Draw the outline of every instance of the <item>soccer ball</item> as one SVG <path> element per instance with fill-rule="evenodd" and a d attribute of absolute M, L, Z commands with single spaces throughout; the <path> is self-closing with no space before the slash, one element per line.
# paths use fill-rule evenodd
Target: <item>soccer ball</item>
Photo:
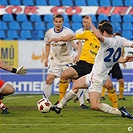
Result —
<path fill-rule="evenodd" d="M 43 113 L 45 113 L 49 112 L 51 107 L 52 107 L 52 103 L 48 100 L 43 98 L 41 99 L 37 102 L 37 104 L 38 110 Z"/>

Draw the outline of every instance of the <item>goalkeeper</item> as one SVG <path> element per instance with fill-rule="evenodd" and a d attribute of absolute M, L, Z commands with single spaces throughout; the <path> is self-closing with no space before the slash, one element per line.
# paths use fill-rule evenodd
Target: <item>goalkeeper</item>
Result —
<path fill-rule="evenodd" d="M 8 95 L 13 94 L 15 90 L 13 86 L 7 83 L 1 79 L 0 80 L 0 107 L 2 110 L 2 114 L 8 114 L 9 113 L 7 108 L 6 105 L 5 106 L 2 102 L 2 98 L 3 100 L 4 96 Z M 0 69 L 2 69 L 8 71 L 12 73 L 23 75 L 25 75 L 27 73 L 27 69 L 24 68 L 24 66 L 22 66 L 18 68 L 14 68 L 4 62 L 5 61 L 0 60 Z"/>

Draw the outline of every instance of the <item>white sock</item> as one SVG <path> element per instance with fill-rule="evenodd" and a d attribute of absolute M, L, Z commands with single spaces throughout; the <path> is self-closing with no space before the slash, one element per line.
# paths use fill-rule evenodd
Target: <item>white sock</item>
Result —
<path fill-rule="evenodd" d="M 113 114 L 120 115 L 121 117 L 121 111 L 120 113 L 119 109 L 115 108 L 112 107 L 107 104 L 103 103 L 102 104 L 100 108 L 101 111 Z"/>
<path fill-rule="evenodd" d="M 84 91 L 83 93 L 84 90 L 83 89 L 79 89 L 77 93 L 77 96 L 79 100 L 80 106 L 83 104 L 84 104 Z"/>
<path fill-rule="evenodd" d="M 89 96 L 88 92 L 89 94 L 89 89 L 84 89 L 84 93 L 86 101 L 88 98 L 89 100 Z"/>
<path fill-rule="evenodd" d="M 50 95 L 51 97 L 52 89 L 52 83 L 51 85 L 45 84 L 44 88 L 43 92 L 44 90 L 44 96 L 43 97 L 47 99 L 49 99 Z"/>
<path fill-rule="evenodd" d="M 71 90 L 64 96 L 64 98 L 59 102 L 61 103 L 57 104 L 57 107 L 62 108 L 64 105 L 65 107 L 65 104 L 73 98 L 75 98 L 73 97 L 77 94 L 75 93 Z"/>

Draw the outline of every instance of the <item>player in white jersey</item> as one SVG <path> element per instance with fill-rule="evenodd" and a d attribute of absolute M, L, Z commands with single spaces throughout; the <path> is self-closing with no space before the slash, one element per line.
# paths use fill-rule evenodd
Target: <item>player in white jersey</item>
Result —
<path fill-rule="evenodd" d="M 65 69 L 70 65 L 72 65 L 73 61 L 72 57 L 71 59 L 71 54 L 73 49 L 72 46 L 75 47 L 77 46 L 73 43 L 75 42 L 61 42 L 57 43 L 53 42 L 50 43 L 47 41 L 54 37 L 57 38 L 68 35 L 72 35 L 75 33 L 70 29 L 68 28 L 63 26 L 64 19 L 62 15 L 58 14 L 56 15 L 54 15 L 53 19 L 54 27 L 48 30 L 45 35 L 44 39 L 44 43 L 46 44 L 45 48 L 46 52 L 45 59 L 44 63 L 45 67 L 48 67 L 49 54 L 50 56 L 50 61 L 49 65 L 48 72 L 46 80 L 46 83 L 44 87 L 44 96 L 48 98 L 51 96 L 52 86 L 52 84 L 55 78 L 60 76 L 61 72 Z"/>
<path fill-rule="evenodd" d="M 115 63 L 119 62 L 124 63 L 128 62 L 133 61 L 133 56 L 128 56 L 125 58 L 121 57 L 122 51 L 121 52 L 122 47 L 132 47 L 133 49 L 133 43 L 130 41 L 122 37 L 118 36 L 113 37 L 113 29 L 111 24 L 106 22 L 102 24 L 98 31 L 92 23 L 92 21 L 90 17 L 89 16 L 85 17 L 88 18 L 88 22 L 90 25 L 94 33 L 101 43 L 101 46 L 96 56 L 94 65 L 92 70 L 91 73 L 84 76 L 75 81 L 73 85 L 72 90 L 69 91 L 57 106 L 53 106 L 52 109 L 54 111 L 59 114 L 61 112 L 61 108 L 66 104 L 66 102 L 73 98 L 77 92 L 79 88 L 88 86 L 89 90 L 89 95 L 91 107 L 94 110 L 98 110 L 109 113 L 119 115 L 123 117 L 127 117 L 128 118 L 133 119 L 133 117 L 130 113 L 126 111 L 125 107 L 122 106 L 122 107 L 118 109 L 112 107 L 107 104 L 103 103 L 100 103 L 100 95 L 102 88 L 103 84 L 104 85 L 108 78 L 108 74 L 109 72 L 112 68 Z"/>

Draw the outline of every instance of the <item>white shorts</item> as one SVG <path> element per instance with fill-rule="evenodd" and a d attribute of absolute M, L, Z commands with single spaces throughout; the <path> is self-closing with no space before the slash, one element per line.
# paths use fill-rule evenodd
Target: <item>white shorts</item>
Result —
<path fill-rule="evenodd" d="M 89 92 L 96 92 L 101 93 L 103 85 L 105 84 L 106 80 L 104 80 L 101 78 L 100 77 L 98 81 L 97 78 L 92 77 L 94 76 L 91 72 L 91 74 L 87 74 L 86 77 L 86 85 L 88 86 Z M 95 77 L 96 77 L 97 76 L 95 76 Z"/>
<path fill-rule="evenodd" d="M 70 66 L 74 65 L 72 64 L 74 63 L 69 63 L 65 62 L 61 63 L 57 62 L 50 62 L 50 67 L 48 69 L 48 74 L 52 74 L 58 76 L 56 77 L 60 77 L 61 72 L 66 69 Z"/>

